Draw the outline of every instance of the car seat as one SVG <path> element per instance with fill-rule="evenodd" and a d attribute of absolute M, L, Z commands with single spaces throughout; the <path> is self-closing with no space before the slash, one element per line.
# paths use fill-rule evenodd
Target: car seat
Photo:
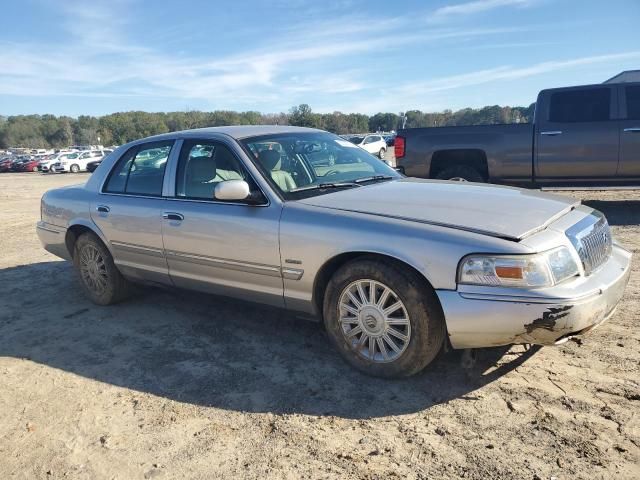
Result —
<path fill-rule="evenodd" d="M 262 150 L 258 156 L 258 160 L 270 173 L 271 177 L 276 184 L 282 191 L 287 192 L 296 188 L 296 184 L 292 176 L 289 172 L 280 169 L 281 167 L 281 155 L 279 151 L 275 150 Z"/>

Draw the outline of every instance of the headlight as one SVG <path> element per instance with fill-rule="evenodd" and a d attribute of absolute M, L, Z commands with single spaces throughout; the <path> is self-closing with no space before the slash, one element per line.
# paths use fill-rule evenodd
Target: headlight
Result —
<path fill-rule="evenodd" d="M 523 287 L 546 287 L 555 285 L 579 273 L 578 265 L 567 247 L 560 247 L 546 252 L 530 255 L 470 255 L 464 258 L 459 266 L 458 283 L 465 284 L 496 286 Z"/>

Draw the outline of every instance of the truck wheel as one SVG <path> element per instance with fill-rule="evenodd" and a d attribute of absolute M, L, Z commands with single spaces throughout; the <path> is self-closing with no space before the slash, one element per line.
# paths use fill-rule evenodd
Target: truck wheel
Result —
<path fill-rule="evenodd" d="M 419 372 L 435 358 L 443 345 L 445 328 L 442 311 L 434 291 L 421 277 L 406 269 L 398 268 L 394 263 L 373 259 L 359 259 L 347 263 L 336 272 L 328 284 L 324 299 L 324 322 L 331 341 L 349 364 L 366 374 L 385 378 L 406 377 Z"/>
<path fill-rule="evenodd" d="M 82 288 L 91 301 L 99 305 L 108 305 L 116 303 L 124 299 L 130 291 L 130 284 L 122 275 L 117 268 L 109 251 L 95 234 L 87 232 L 81 235 L 76 241 L 73 254 L 73 260 L 74 266 L 79 276 Z"/>
<path fill-rule="evenodd" d="M 385 155 L 386 152 L 384 148 L 381 148 L 379 152 L 379 155 L 378 155 L 380 159 L 383 159 Z"/>
<path fill-rule="evenodd" d="M 435 178 L 439 179 L 457 181 L 464 181 L 481 183 L 486 182 L 486 180 L 481 173 L 471 166 L 463 165 L 453 165 L 455 166 L 446 167 L 436 174 Z"/>

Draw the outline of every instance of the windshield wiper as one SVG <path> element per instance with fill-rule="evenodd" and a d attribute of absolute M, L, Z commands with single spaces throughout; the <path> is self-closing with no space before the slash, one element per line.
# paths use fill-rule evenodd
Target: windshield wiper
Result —
<path fill-rule="evenodd" d="M 373 182 L 384 181 L 394 179 L 395 177 L 387 175 L 372 175 L 374 176 L 364 177 L 353 181 L 356 183 Z"/>
<path fill-rule="evenodd" d="M 336 189 L 340 188 L 353 187 L 361 186 L 357 183 L 353 182 L 342 182 L 338 183 L 324 183 L 314 184 L 294 189 L 293 189 L 288 192 L 292 193 L 313 190 Z"/>

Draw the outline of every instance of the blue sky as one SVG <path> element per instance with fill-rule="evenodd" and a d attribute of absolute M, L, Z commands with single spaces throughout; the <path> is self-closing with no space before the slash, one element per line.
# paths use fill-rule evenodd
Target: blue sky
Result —
<path fill-rule="evenodd" d="M 541 88 L 600 82 L 623 70 L 640 68 L 640 0 L 476 0 L 392 1 L 362 0 L 240 0 L 235 2 L 155 0 L 8 0 L 3 2 L 0 35 L 0 115 L 39 113 L 94 115 L 131 110 L 161 111 L 230 109 L 280 112 L 300 103 L 309 103 L 313 110 L 371 113 L 412 109 L 431 111 L 488 105 L 529 105 Z"/>

